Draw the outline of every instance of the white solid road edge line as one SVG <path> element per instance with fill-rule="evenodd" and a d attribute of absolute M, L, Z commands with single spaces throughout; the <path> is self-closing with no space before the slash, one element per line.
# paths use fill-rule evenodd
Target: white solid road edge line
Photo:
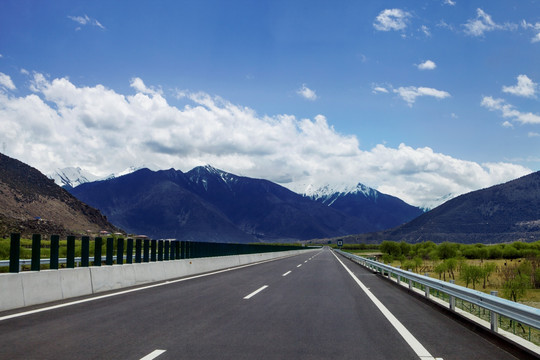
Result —
<path fill-rule="evenodd" d="M 244 299 L 249 299 L 254 296 L 268 287 L 268 285 L 265 285 L 263 286 L 257 290 L 244 297 Z"/>
<path fill-rule="evenodd" d="M 337 256 L 333 251 L 332 253 L 355 281 L 383 314 L 392 325 L 404 339 L 421 360 L 436 360 L 425 348 L 401 323 L 373 294 Z"/>
<path fill-rule="evenodd" d="M 154 359 L 165 352 L 167 351 L 165 350 L 154 350 L 153 352 L 147 355 L 140 359 L 141 360 L 150 360 Z"/>

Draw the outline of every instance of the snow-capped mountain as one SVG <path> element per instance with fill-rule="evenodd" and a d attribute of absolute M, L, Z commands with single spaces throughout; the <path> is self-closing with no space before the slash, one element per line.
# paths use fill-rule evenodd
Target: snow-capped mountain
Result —
<path fill-rule="evenodd" d="M 365 196 L 367 198 L 371 198 L 376 199 L 380 193 L 376 190 L 359 183 L 355 185 L 345 184 L 334 184 L 332 185 L 328 184 L 316 189 L 310 185 L 303 194 L 304 195 L 314 200 L 319 201 L 329 206 L 339 198 L 351 194 L 357 194 Z"/>
<path fill-rule="evenodd" d="M 422 214 L 424 210 L 408 204 L 396 197 L 382 193 L 372 188 L 366 186 L 360 183 L 354 185 L 343 183 L 341 184 L 328 184 L 318 188 L 311 186 L 307 186 L 303 195 L 309 198 L 341 212 L 347 215 L 367 220 L 372 225 L 374 229 L 381 228 L 391 228 L 409 221 Z"/>
<path fill-rule="evenodd" d="M 158 167 L 154 165 L 148 166 L 143 165 L 139 166 L 131 166 L 120 172 L 111 174 L 104 176 L 98 176 L 78 167 L 57 168 L 54 172 L 49 174 L 48 177 L 53 180 L 58 185 L 69 190 L 78 186 L 84 183 L 112 179 L 129 174 L 141 169 L 146 168 L 156 171 Z"/>
<path fill-rule="evenodd" d="M 79 167 L 68 167 L 61 169 L 56 169 L 53 173 L 48 175 L 49 178 L 54 180 L 55 183 L 60 186 L 69 189 L 73 188 L 81 184 L 100 180 L 100 178 L 84 170 Z"/>

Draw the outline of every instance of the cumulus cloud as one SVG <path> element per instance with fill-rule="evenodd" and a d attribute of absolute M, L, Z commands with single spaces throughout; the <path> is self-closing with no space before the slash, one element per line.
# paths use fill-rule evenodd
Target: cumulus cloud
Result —
<path fill-rule="evenodd" d="M 462 25 L 465 27 L 465 33 L 471 36 L 479 37 L 483 36 L 487 32 L 498 30 L 515 30 L 517 27 L 517 25 L 512 23 L 498 24 L 494 22 L 490 15 L 483 11 L 482 9 L 478 8 L 476 18 L 468 20 L 466 24 Z"/>
<path fill-rule="evenodd" d="M 297 90 L 297 94 L 306 99 L 309 100 L 313 101 L 317 99 L 318 98 L 315 91 L 307 87 L 306 84 L 303 84 L 301 88 Z"/>
<path fill-rule="evenodd" d="M 374 21 L 373 25 L 376 30 L 383 31 L 389 31 L 393 30 L 395 31 L 404 30 L 407 26 L 408 21 L 411 16 L 410 13 L 400 9 L 385 9 L 378 14 Z"/>
<path fill-rule="evenodd" d="M 418 65 L 417 66 L 419 70 L 432 70 L 436 68 L 436 63 L 431 60 L 426 60 L 426 61 Z"/>
<path fill-rule="evenodd" d="M 77 166 L 97 175 L 116 173 L 131 166 L 153 164 L 164 169 L 173 167 L 185 171 L 202 164 L 208 164 L 239 175 L 268 179 L 299 192 L 305 191 L 307 185 L 319 186 L 337 179 L 348 179 L 352 184 L 360 182 L 401 198 L 412 204 L 431 207 L 438 204 L 440 198 L 450 193 L 455 195 L 509 180 L 530 172 L 527 168 L 505 163 L 481 164 L 457 159 L 435 152 L 429 148 L 413 148 L 403 144 L 396 148 L 378 145 L 371 149 L 361 149 L 357 137 L 337 132 L 322 114 L 310 119 L 299 119 L 291 115 L 260 116 L 252 109 L 233 104 L 224 99 L 201 92 L 182 91 L 183 102 L 189 103 L 182 107 L 171 106 L 164 96 L 138 78 L 130 79 L 134 94 L 121 94 L 102 85 L 78 86 L 66 78 L 51 79 L 39 73 L 32 73 L 30 81 L 31 94 L 19 97 L 10 92 L 0 92 L 0 133 L 7 144 L 7 154 L 48 173 L 58 167 Z"/>
<path fill-rule="evenodd" d="M 536 96 L 536 91 L 538 84 L 533 82 L 530 78 L 525 75 L 519 75 L 517 78 L 517 84 L 513 86 L 503 86 L 502 91 L 508 93 L 519 96 L 531 98 Z"/>
<path fill-rule="evenodd" d="M 377 86 L 373 88 L 373 93 L 389 93 L 389 92 L 386 88 L 378 86 Z"/>
<path fill-rule="evenodd" d="M 16 88 L 10 76 L 0 72 L 0 86 L 5 88 L 6 89 L 11 90 L 15 90 Z"/>
<path fill-rule="evenodd" d="M 397 89 L 392 90 L 399 95 L 403 100 L 407 102 L 409 106 L 413 105 L 418 97 L 425 96 L 436 97 L 434 98 L 443 99 L 451 96 L 449 93 L 445 91 L 435 89 L 433 88 L 408 86 L 410 87 L 400 87 Z"/>
<path fill-rule="evenodd" d="M 86 14 L 83 16 L 67 16 L 68 18 L 82 26 L 90 25 L 98 27 L 102 29 L 103 30 L 105 30 L 105 27 L 96 19 L 91 18 L 86 15 Z M 82 28 L 77 26 L 76 30 L 80 30 Z"/>
<path fill-rule="evenodd" d="M 540 42 L 540 22 L 534 23 L 536 24 L 529 23 L 525 20 L 522 20 L 521 26 L 526 29 L 530 29 L 534 31 L 536 33 L 531 40 L 532 43 Z"/>
<path fill-rule="evenodd" d="M 486 96 L 481 100 L 481 105 L 491 111 L 500 111 L 504 118 L 508 118 L 514 121 L 524 124 L 540 124 L 540 115 L 535 114 L 530 112 L 522 112 L 518 110 L 512 105 L 508 103 L 503 99 L 496 99 L 490 96 Z"/>

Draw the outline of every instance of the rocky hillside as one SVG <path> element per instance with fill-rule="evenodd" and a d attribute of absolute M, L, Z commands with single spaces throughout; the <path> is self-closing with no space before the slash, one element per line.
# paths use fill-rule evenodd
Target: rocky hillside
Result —
<path fill-rule="evenodd" d="M 509 182 L 459 196 L 443 204 L 407 223 L 392 230 L 375 233 L 359 235 L 348 238 L 352 242 L 379 242 L 383 240 L 405 241 L 413 243 L 424 241 L 442 242 L 447 241 L 466 243 L 493 243 L 514 241 L 518 240 L 531 241 L 540 240 L 540 171 Z"/>
<path fill-rule="evenodd" d="M 94 233 L 104 230 L 113 231 L 117 230 L 99 211 L 81 202 L 37 170 L 19 161 L 0 153 L 0 235 L 5 235 L 11 232 L 20 232 L 24 234 L 38 233 L 63 235 L 70 234 L 85 234 L 89 230 Z"/>

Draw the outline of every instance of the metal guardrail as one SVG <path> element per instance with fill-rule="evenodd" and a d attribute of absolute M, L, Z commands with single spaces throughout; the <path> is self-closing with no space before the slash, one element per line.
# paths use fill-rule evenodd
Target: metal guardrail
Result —
<path fill-rule="evenodd" d="M 426 296 L 429 297 L 429 289 L 433 289 L 445 293 L 449 296 L 449 306 L 451 310 L 455 310 L 455 299 L 461 299 L 468 302 L 491 311 L 491 331 L 498 332 L 497 318 L 496 314 L 502 316 L 512 319 L 537 329 L 540 329 L 540 310 L 526 305 L 521 304 L 492 295 L 486 294 L 479 291 L 470 289 L 457 285 L 417 274 L 394 267 L 372 260 L 338 250 L 334 250 L 338 253 L 355 262 L 384 274 L 386 272 L 390 277 L 393 273 L 397 276 L 399 281 L 400 277 L 406 279 L 411 287 L 411 281 L 421 284 L 426 288 Z"/>

